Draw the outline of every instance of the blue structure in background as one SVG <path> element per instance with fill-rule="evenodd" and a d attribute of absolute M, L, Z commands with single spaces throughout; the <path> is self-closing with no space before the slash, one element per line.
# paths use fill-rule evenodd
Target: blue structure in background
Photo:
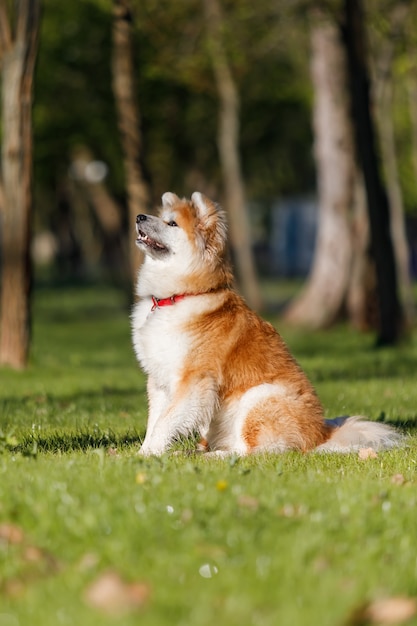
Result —
<path fill-rule="evenodd" d="M 270 245 L 270 269 L 272 274 L 289 277 L 304 276 L 308 273 L 313 259 L 317 228 L 317 214 L 318 206 L 315 197 L 291 197 L 281 199 L 272 205 Z"/>

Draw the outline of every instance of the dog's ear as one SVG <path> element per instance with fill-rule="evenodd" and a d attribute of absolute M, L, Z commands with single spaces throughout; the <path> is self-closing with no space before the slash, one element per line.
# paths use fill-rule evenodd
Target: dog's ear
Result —
<path fill-rule="evenodd" d="M 200 192 L 194 192 L 191 197 L 191 201 L 195 208 L 201 223 L 208 226 L 215 224 L 219 225 L 223 224 L 225 227 L 226 217 L 225 213 L 219 205 L 209 199 Z"/>
<path fill-rule="evenodd" d="M 201 220 L 210 215 L 216 212 L 216 205 L 200 192 L 194 192 L 191 197 L 192 202 L 197 210 L 199 216 Z"/>
<path fill-rule="evenodd" d="M 178 202 L 180 202 L 180 198 L 175 194 L 171 192 L 167 192 L 162 195 L 162 204 L 164 208 L 171 208 Z"/>
<path fill-rule="evenodd" d="M 199 221 L 199 228 L 205 233 L 204 240 L 207 251 L 217 255 L 225 249 L 227 230 L 226 219 L 226 215 L 219 205 L 218 205 L 199 192 L 194 192 L 190 198 L 196 210 Z"/>

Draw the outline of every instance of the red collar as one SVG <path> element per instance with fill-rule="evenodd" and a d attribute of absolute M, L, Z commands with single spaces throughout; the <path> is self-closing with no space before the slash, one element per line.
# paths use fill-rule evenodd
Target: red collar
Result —
<path fill-rule="evenodd" d="M 153 307 L 152 305 L 151 311 L 153 311 L 157 308 L 174 305 L 177 302 L 183 299 L 189 295 L 195 295 L 193 294 L 182 294 L 180 295 L 174 295 L 168 298 L 159 299 L 153 296 L 152 297 Z"/>

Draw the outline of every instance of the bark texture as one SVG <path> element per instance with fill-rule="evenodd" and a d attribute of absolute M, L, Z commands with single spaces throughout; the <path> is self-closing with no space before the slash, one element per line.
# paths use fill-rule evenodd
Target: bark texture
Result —
<path fill-rule="evenodd" d="M 316 328 L 327 327 L 338 318 L 343 310 L 350 277 L 352 254 L 352 238 L 349 215 L 352 207 L 355 169 L 353 138 L 346 81 L 346 58 L 338 30 L 332 23 L 320 20 L 313 26 L 311 36 L 311 73 L 314 90 L 313 126 L 315 139 L 314 150 L 316 164 L 319 204 L 319 215 L 316 248 L 310 276 L 301 295 L 291 303 L 286 312 L 286 317 L 289 322 Z"/>
<path fill-rule="evenodd" d="M 30 299 L 31 273 L 29 249 L 32 202 L 32 96 L 33 76 L 36 57 L 40 17 L 39 0 L 18 0 L 15 4 L 13 15 L 9 14 L 5 2 L 0 3 L 0 48 L 2 75 L 2 160 L 1 165 L 4 194 L 4 205 L 2 213 L 2 259 L 0 337 L 0 363 L 19 369 L 27 364 L 30 339 Z"/>
<path fill-rule="evenodd" d="M 246 207 L 245 192 L 240 160 L 239 143 L 239 98 L 237 89 L 227 57 L 223 42 L 221 9 L 218 0 L 204 0 L 204 4 L 208 37 L 209 50 L 215 78 L 219 100 L 219 106 L 218 135 L 217 140 L 225 190 L 226 206 L 229 218 L 231 241 L 234 254 L 239 284 L 246 300 L 251 307 L 258 310 L 262 307 L 262 302 L 251 244 L 250 222 Z"/>
<path fill-rule="evenodd" d="M 89 241 L 85 242 L 87 232 L 93 228 L 89 221 L 97 222 L 100 234 L 101 254 L 107 264 L 107 271 L 118 283 L 129 285 L 131 281 L 130 270 L 130 262 L 123 220 L 123 209 L 111 193 L 104 179 L 96 179 L 88 174 L 88 169 L 94 162 L 93 153 L 85 146 L 79 146 L 73 151 L 72 168 L 75 174 L 71 188 L 71 193 L 73 197 L 72 209 L 77 215 L 77 223 L 84 224 L 79 230 L 79 237 L 84 253 L 88 259 L 92 250 L 97 247 L 97 235 L 92 234 Z M 89 216 L 90 207 L 94 215 Z M 97 256 L 96 263 L 100 261 Z"/>
<path fill-rule="evenodd" d="M 375 133 L 370 106 L 370 84 L 367 63 L 367 53 L 363 9 L 361 0 L 344 0 L 344 23 L 342 28 L 347 52 L 350 84 L 352 97 L 352 108 L 358 157 L 362 167 L 366 191 L 370 224 L 371 246 L 376 268 L 379 317 L 378 345 L 395 344 L 402 336 L 404 320 L 399 298 L 395 259 L 390 229 L 390 213 L 388 199 L 380 175 L 380 166 L 376 146 Z"/>
<path fill-rule="evenodd" d="M 346 303 L 347 317 L 352 326 L 358 330 L 363 332 L 375 330 L 379 327 L 379 318 L 376 293 L 376 281 L 375 264 L 370 252 L 369 220 L 368 216 L 366 196 L 362 172 L 356 168 L 354 186 L 354 196 L 351 220 L 352 240 L 352 261 Z"/>
<path fill-rule="evenodd" d="M 407 240 L 402 192 L 400 182 L 393 116 L 393 105 L 394 89 L 392 72 L 395 50 L 395 43 L 400 40 L 404 32 L 405 24 L 410 12 L 410 6 L 404 2 L 393 7 L 390 17 L 390 34 L 379 53 L 377 62 L 374 92 L 375 96 L 378 127 L 384 171 L 390 210 L 391 232 L 397 271 L 397 278 L 406 325 L 410 328 L 414 315 L 414 308 L 408 244 Z"/>
<path fill-rule="evenodd" d="M 133 283 L 135 284 L 138 270 L 142 261 L 142 256 L 135 245 L 136 235 L 136 215 L 150 211 L 151 197 L 149 186 L 144 173 L 143 162 L 143 140 L 142 136 L 138 101 L 136 95 L 136 85 L 133 58 L 132 31 L 132 12 L 130 0 L 113 0 L 113 40 L 112 73 L 113 89 L 116 105 L 123 152 L 128 200 L 128 210 L 130 262 Z"/>

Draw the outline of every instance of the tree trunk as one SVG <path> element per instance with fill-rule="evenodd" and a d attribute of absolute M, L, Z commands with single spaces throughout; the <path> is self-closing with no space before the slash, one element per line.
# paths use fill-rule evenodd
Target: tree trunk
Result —
<path fill-rule="evenodd" d="M 150 208 L 150 192 L 143 168 L 143 146 L 134 75 L 132 43 L 132 12 L 129 0 L 113 0 L 113 46 L 112 69 L 113 90 L 116 103 L 119 127 L 124 155 L 125 174 L 126 178 L 128 201 L 130 263 L 133 283 L 135 284 L 138 270 L 142 261 L 142 257 L 135 243 L 136 239 L 136 216 L 141 213 L 147 213 Z"/>
<path fill-rule="evenodd" d="M 2 3 L 0 10 L 0 45 L 2 68 L 2 177 L 4 189 L 4 205 L 2 227 L 2 267 L 0 335 L 0 363 L 17 368 L 26 367 L 30 340 L 30 289 L 31 285 L 30 248 L 30 223 L 32 204 L 32 90 L 40 17 L 39 0 L 18 0 L 13 18 L 7 15 L 6 3 Z"/>
<path fill-rule="evenodd" d="M 381 141 L 381 147 L 390 211 L 391 232 L 397 271 L 397 279 L 407 327 L 411 327 L 414 314 L 414 309 L 411 278 L 410 274 L 409 253 L 406 232 L 402 193 L 399 178 L 392 113 L 392 83 L 390 79 L 386 83 L 379 105 L 380 121 L 379 126 Z"/>
<path fill-rule="evenodd" d="M 348 320 L 354 328 L 362 332 L 371 331 L 379 328 L 379 316 L 377 302 L 375 263 L 370 252 L 370 245 L 369 222 L 365 190 L 362 172 L 357 168 L 355 173 L 354 194 L 351 229 L 352 233 L 352 262 L 346 302 Z"/>
<path fill-rule="evenodd" d="M 377 118 L 381 147 L 381 151 L 390 209 L 391 232 L 397 271 L 397 279 L 407 327 L 411 327 L 414 314 L 414 308 L 409 258 L 409 252 L 406 232 L 403 200 L 399 177 L 398 164 L 393 117 L 393 80 L 392 71 L 395 49 L 395 42 L 399 41 L 404 33 L 405 23 L 409 15 L 409 4 L 398 3 L 391 11 L 390 20 L 391 26 L 389 35 L 378 55 L 374 88 Z"/>
<path fill-rule="evenodd" d="M 306 286 L 300 296 L 291 303 L 285 314 L 286 319 L 291 322 L 316 328 L 327 327 L 339 317 L 344 307 L 351 267 L 352 255 L 351 235 L 349 214 L 352 206 L 354 173 L 355 169 L 352 128 L 349 111 L 349 100 L 346 85 L 346 58 L 338 30 L 333 24 L 320 20 L 313 26 L 311 37 L 312 54 L 311 71 L 314 93 L 313 123 L 315 142 L 314 151 L 318 181 L 319 213 L 317 243 L 311 272 Z"/>
<path fill-rule="evenodd" d="M 376 269 L 380 326 L 377 344 L 395 344 L 401 337 L 403 330 L 403 316 L 398 295 L 396 268 L 394 253 L 390 231 L 390 214 L 387 196 L 381 180 L 378 158 L 376 149 L 374 127 L 370 111 L 369 78 L 366 62 L 366 47 L 363 10 L 361 0 L 344 0 L 344 22 L 342 29 L 347 52 L 354 124 L 356 140 L 356 146 L 364 177 L 370 223 L 372 253 L 375 259 Z"/>
<path fill-rule="evenodd" d="M 417 182 L 417 46 L 409 53 L 410 59 L 410 66 L 411 68 L 407 80 L 408 99 L 411 127 L 412 160 L 415 179 Z"/>
<path fill-rule="evenodd" d="M 245 193 L 239 153 L 239 99 L 236 86 L 232 76 L 222 39 L 222 27 L 220 7 L 217 0 L 204 0 L 208 37 L 209 49 L 217 87 L 220 108 L 218 126 L 218 136 L 217 140 L 222 171 L 225 188 L 226 206 L 229 217 L 231 239 L 237 270 L 238 280 L 245 298 L 250 306 L 258 310 L 262 307 L 262 302 L 251 245 L 250 221 L 246 208 Z"/>
<path fill-rule="evenodd" d="M 106 184 L 104 179 L 96 180 L 87 175 L 89 165 L 95 162 L 92 153 L 86 146 L 80 146 L 73 152 L 72 167 L 75 173 L 74 179 L 83 197 L 74 203 L 84 205 L 87 198 L 102 232 L 101 240 L 104 251 L 104 257 L 107 261 L 111 275 L 120 282 L 130 284 L 130 269 L 125 235 L 122 220 L 122 208 L 112 195 Z"/>

